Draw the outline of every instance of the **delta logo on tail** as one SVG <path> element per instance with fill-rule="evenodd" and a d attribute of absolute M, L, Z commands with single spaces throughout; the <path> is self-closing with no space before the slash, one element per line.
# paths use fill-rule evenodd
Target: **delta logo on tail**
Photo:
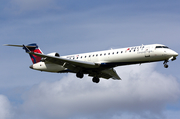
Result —
<path fill-rule="evenodd" d="M 34 44 L 30 44 L 26 46 L 30 48 L 28 49 L 32 52 L 42 54 L 42 52 L 36 43 L 32 43 Z M 33 63 L 33 64 L 37 63 L 41 61 L 41 57 L 31 54 L 29 54 Z M 24 48 L 23 47 L 23 49 L 24 49 Z"/>

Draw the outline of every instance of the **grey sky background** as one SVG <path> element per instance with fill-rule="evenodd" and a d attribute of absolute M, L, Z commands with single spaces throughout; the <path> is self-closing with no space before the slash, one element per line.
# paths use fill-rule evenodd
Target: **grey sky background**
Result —
<path fill-rule="evenodd" d="M 136 1 L 130 0 L 125 1 L 119 0 L 108 1 L 108 0 L 101 1 L 75 0 L 77 1 L 68 0 L 64 1 L 52 0 L 2 0 L 0 6 L 0 49 L 1 53 L 0 103 L 0 118 L 3 119 L 33 119 L 57 119 L 61 118 L 70 119 L 94 119 L 99 118 L 116 119 L 120 118 L 129 119 L 147 119 L 151 118 L 156 119 L 179 119 L 180 115 L 180 76 L 179 71 L 180 63 L 179 56 L 175 62 L 169 62 L 169 69 L 164 69 L 162 62 L 147 64 L 118 67 L 116 69 L 123 81 L 104 80 L 103 78 L 99 84 L 92 83 L 91 78 L 87 76 L 81 80 L 77 79 L 74 74 L 61 74 L 41 72 L 28 69 L 32 63 L 29 57 L 21 48 L 9 47 L 2 46 L 5 44 L 22 44 L 37 43 L 44 53 L 58 52 L 60 55 L 64 55 L 87 52 L 140 45 L 143 44 L 149 44 L 160 43 L 166 45 L 172 49 L 179 53 L 180 37 L 179 33 L 180 29 L 180 7 L 179 9 L 180 2 L 177 0 L 170 1 L 166 0 L 162 1 L 158 0 L 147 1 L 141 0 Z"/>

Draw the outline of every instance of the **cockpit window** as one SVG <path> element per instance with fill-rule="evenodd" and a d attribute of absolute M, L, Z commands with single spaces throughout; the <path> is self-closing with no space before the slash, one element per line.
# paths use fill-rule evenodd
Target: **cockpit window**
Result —
<path fill-rule="evenodd" d="M 156 46 L 156 48 L 162 48 L 162 46 Z"/>
<path fill-rule="evenodd" d="M 169 48 L 166 46 L 156 46 L 156 48 Z"/>
<path fill-rule="evenodd" d="M 166 46 L 161 46 L 164 48 L 169 48 Z"/>

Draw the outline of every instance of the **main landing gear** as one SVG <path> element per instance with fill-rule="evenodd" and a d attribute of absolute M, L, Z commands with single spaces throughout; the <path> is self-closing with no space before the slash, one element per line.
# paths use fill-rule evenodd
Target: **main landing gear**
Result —
<path fill-rule="evenodd" d="M 81 72 L 77 72 L 79 73 L 76 73 L 76 77 L 81 78 L 85 77 L 83 76 L 85 75 Z M 93 77 L 92 80 L 94 83 L 99 83 L 100 79 L 97 77 Z"/>
<path fill-rule="evenodd" d="M 79 73 L 76 73 L 76 76 L 79 78 L 83 78 L 84 76 L 85 75 L 81 72 L 77 72 Z"/>
<path fill-rule="evenodd" d="M 100 79 L 97 77 L 93 77 L 92 80 L 94 83 L 99 83 Z"/>
<path fill-rule="evenodd" d="M 164 63 L 163 63 L 165 68 L 168 68 L 168 63 L 167 65 L 168 60 L 165 60 Z"/>

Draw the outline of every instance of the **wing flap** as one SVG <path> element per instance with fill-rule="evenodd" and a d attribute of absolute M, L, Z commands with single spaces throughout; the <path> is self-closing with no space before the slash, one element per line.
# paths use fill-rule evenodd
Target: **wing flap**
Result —
<path fill-rule="evenodd" d="M 94 77 L 98 76 L 99 78 L 103 78 L 107 79 L 111 78 L 115 80 L 121 80 L 121 79 L 113 68 L 108 68 L 110 69 L 106 69 L 99 72 L 98 74 L 94 73 L 89 73 L 88 77 L 89 76 Z"/>
<path fill-rule="evenodd" d="M 121 79 L 113 68 L 109 68 L 111 69 L 107 69 L 100 72 L 102 72 L 102 77 L 108 79 L 106 78 L 111 78 L 115 80 L 121 80 Z"/>

